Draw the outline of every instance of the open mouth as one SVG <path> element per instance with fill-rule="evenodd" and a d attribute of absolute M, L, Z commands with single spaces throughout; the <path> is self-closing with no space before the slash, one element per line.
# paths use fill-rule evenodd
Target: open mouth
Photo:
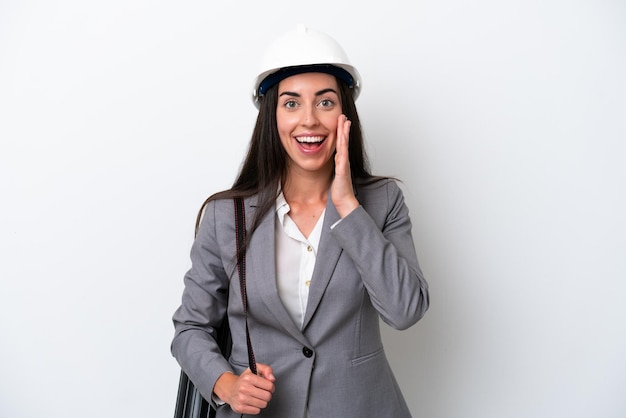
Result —
<path fill-rule="evenodd" d="M 324 136 L 302 136 L 298 137 L 295 137 L 296 141 L 303 147 L 309 149 L 313 149 L 317 148 L 325 141 L 326 137 Z"/>

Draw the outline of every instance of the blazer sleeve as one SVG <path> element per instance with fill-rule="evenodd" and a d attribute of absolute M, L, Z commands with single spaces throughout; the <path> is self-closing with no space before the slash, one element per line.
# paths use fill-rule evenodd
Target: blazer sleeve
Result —
<path fill-rule="evenodd" d="M 389 180 L 382 186 L 374 186 L 375 190 L 365 194 L 361 205 L 347 216 L 332 229 L 332 234 L 352 260 L 360 274 L 373 305 L 384 322 L 396 329 L 406 329 L 422 318 L 429 306 L 428 285 L 419 265 L 412 235 L 412 225 L 402 191 L 394 180 Z M 367 195 L 372 192 L 375 196 Z"/>
<path fill-rule="evenodd" d="M 191 250 L 191 267 L 184 277 L 184 287 L 181 304 L 173 316 L 175 332 L 170 351 L 206 400 L 210 400 L 215 382 L 222 373 L 232 371 L 230 364 L 221 353 L 215 339 L 217 330 L 226 316 L 228 297 L 229 279 L 223 264 L 217 235 L 216 210 L 217 203 L 213 201 L 207 205 L 199 230 Z"/>

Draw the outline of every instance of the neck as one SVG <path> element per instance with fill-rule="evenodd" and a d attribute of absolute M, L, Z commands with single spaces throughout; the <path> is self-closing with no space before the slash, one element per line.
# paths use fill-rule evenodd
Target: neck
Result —
<path fill-rule="evenodd" d="M 289 172 L 282 186 L 282 191 L 286 201 L 290 203 L 294 202 L 307 203 L 326 202 L 328 195 L 328 191 L 332 181 L 331 175 L 327 173 L 319 173 L 303 175 L 300 173 Z"/>

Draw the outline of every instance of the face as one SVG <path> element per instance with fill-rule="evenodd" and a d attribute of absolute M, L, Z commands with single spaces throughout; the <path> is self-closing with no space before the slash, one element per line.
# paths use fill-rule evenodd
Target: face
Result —
<path fill-rule="evenodd" d="M 289 158 L 288 167 L 291 174 L 295 169 L 302 174 L 331 174 L 333 169 L 337 130 L 338 118 L 342 113 L 339 92 L 339 87 L 334 76 L 323 73 L 304 73 L 289 77 L 281 81 L 278 86 L 278 99 L 276 116 L 278 130 L 282 144 Z"/>

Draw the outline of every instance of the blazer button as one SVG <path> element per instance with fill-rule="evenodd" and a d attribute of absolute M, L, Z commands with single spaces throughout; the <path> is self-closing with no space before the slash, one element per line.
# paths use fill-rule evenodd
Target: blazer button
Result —
<path fill-rule="evenodd" d="M 307 347 L 303 347 L 303 350 L 302 350 L 305 357 L 309 358 L 312 357 L 314 351 Z"/>

